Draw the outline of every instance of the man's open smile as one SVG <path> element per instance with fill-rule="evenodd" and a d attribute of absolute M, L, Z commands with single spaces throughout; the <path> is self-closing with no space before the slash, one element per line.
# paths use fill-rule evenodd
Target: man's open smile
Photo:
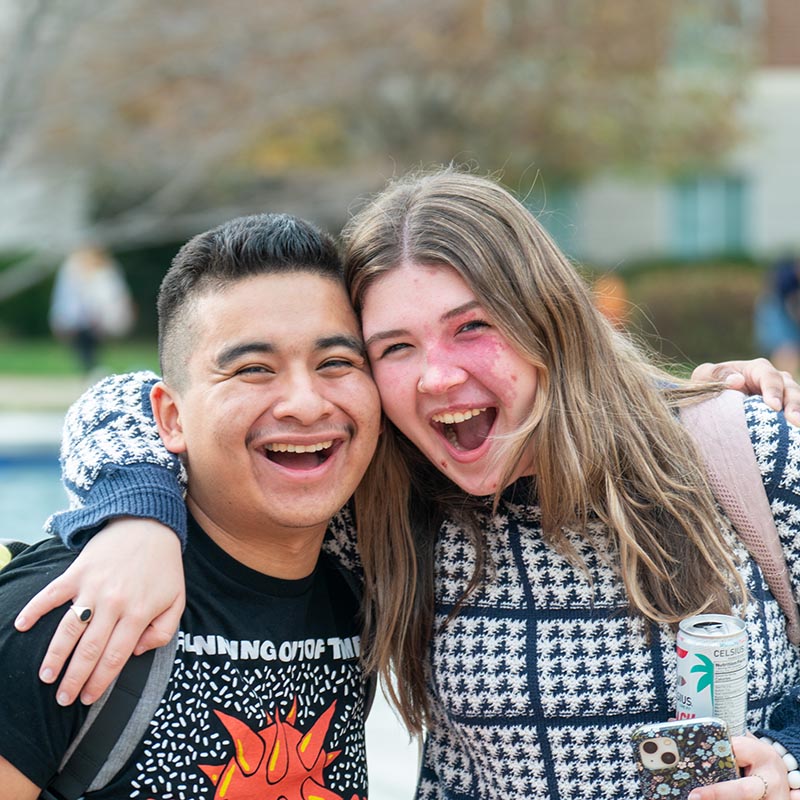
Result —
<path fill-rule="evenodd" d="M 276 442 L 265 445 L 264 452 L 268 460 L 286 469 L 300 471 L 308 471 L 316 468 L 328 461 L 340 447 L 342 443 L 341 439 L 329 439 L 308 444 L 300 444 L 285 442 Z"/>

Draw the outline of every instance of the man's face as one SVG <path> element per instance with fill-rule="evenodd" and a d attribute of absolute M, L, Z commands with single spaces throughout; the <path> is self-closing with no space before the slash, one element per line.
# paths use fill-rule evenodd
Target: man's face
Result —
<path fill-rule="evenodd" d="M 185 449 L 189 481 L 187 501 L 191 510 L 236 536 L 282 536 L 304 530 L 324 530 L 331 516 L 343 506 L 357 486 L 373 454 L 380 426 L 380 403 L 363 353 L 360 329 L 343 288 L 333 280 L 306 272 L 246 278 L 221 291 L 201 296 L 192 307 L 194 337 L 185 388 L 176 399 L 176 434 L 164 436 L 167 446 L 176 453 Z"/>

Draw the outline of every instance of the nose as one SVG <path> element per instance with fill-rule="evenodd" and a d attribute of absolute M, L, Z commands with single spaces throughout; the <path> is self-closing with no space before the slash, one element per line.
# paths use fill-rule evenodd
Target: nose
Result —
<path fill-rule="evenodd" d="M 332 414 L 334 409 L 333 403 L 324 396 L 321 392 L 314 375 L 301 370 L 286 377 L 280 397 L 273 405 L 273 414 L 276 419 L 293 419 L 304 425 L 311 425 Z"/>
<path fill-rule="evenodd" d="M 426 359 L 417 386 L 419 392 L 427 394 L 442 394 L 464 383 L 467 377 L 467 372 L 457 365 L 444 358 L 429 355 Z"/>

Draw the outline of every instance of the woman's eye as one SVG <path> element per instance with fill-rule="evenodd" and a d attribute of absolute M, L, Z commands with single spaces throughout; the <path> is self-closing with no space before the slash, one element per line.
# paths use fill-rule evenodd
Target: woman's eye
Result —
<path fill-rule="evenodd" d="M 459 327 L 458 332 L 468 332 L 490 327 L 489 323 L 483 320 L 472 320 Z"/>
<path fill-rule="evenodd" d="M 380 352 L 378 357 L 379 359 L 384 357 L 401 351 L 410 347 L 410 345 L 403 343 L 397 343 L 389 345 Z"/>

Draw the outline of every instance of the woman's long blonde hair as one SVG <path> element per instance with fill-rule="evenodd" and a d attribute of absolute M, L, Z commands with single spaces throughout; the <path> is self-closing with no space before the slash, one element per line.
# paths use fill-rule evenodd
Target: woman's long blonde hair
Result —
<path fill-rule="evenodd" d="M 445 265 L 459 272 L 502 335 L 539 370 L 538 392 L 525 424 L 506 444 L 504 476 L 495 503 L 521 459 L 533 457 L 535 468 L 534 499 L 540 508 L 544 535 L 558 549 L 574 557 L 563 529 L 583 530 L 594 517 L 608 526 L 610 556 L 617 561 L 632 612 L 658 623 L 675 624 L 686 616 L 707 611 L 727 612 L 747 595 L 723 535 L 723 527 L 694 445 L 675 415 L 675 407 L 709 390 L 681 384 L 649 364 L 627 338 L 613 330 L 597 311 L 583 280 L 527 209 L 494 181 L 451 170 L 396 181 L 356 216 L 344 231 L 346 281 L 358 313 L 371 284 L 399 264 Z M 419 733 L 429 711 L 426 699 L 426 674 L 434 617 L 434 548 L 436 532 L 444 518 L 457 516 L 470 532 L 477 552 L 477 567 L 468 591 L 480 583 L 485 554 L 481 533 L 470 522 L 469 499 L 438 473 L 388 419 L 375 459 L 356 496 L 356 513 L 366 580 L 368 667 L 396 674 L 394 697 L 409 728 Z"/>

